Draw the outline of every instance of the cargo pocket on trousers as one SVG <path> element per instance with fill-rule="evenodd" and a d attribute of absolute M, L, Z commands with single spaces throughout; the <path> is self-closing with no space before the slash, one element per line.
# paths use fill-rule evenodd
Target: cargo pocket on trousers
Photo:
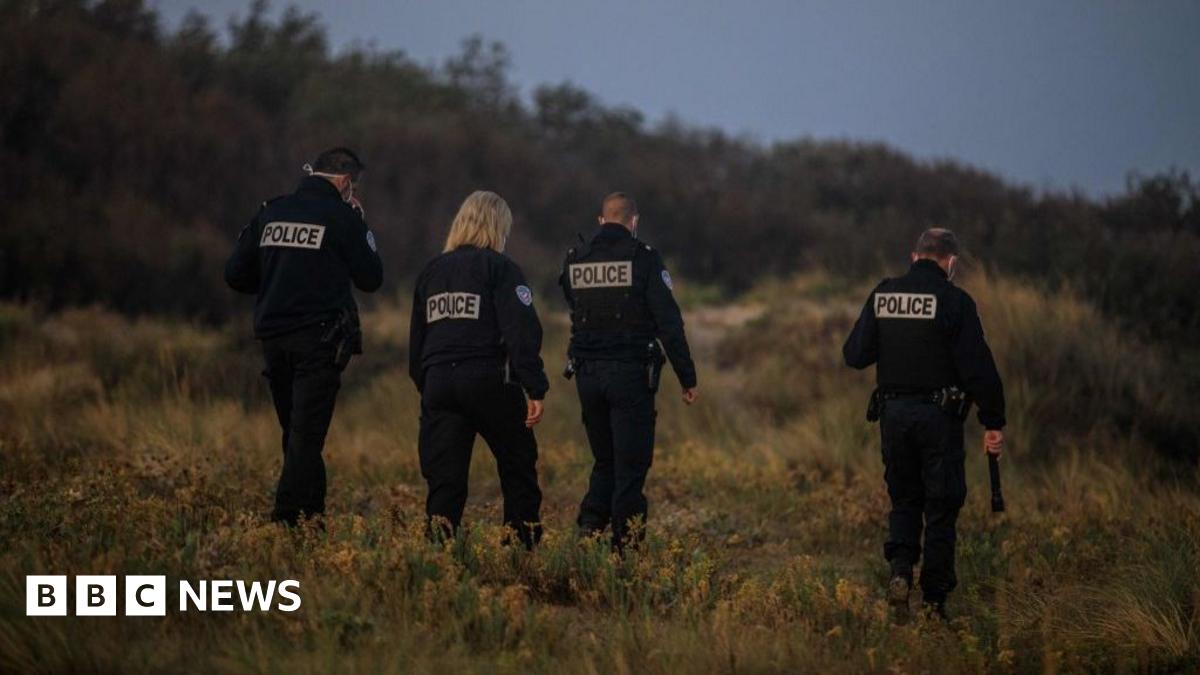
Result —
<path fill-rule="evenodd" d="M 931 500 L 935 500 L 945 508 L 960 508 L 965 501 L 966 491 L 964 459 L 961 455 L 943 454 L 927 464 L 926 470 L 929 474 L 926 481 L 927 491 L 927 497 Z"/>

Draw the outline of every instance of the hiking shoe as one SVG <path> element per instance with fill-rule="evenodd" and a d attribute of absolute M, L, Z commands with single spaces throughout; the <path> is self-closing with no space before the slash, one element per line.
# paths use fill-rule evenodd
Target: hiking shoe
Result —
<path fill-rule="evenodd" d="M 893 607 L 899 609 L 907 609 L 909 605 L 909 596 L 911 588 L 911 583 L 905 576 L 897 575 L 892 577 L 889 583 L 887 596 L 889 604 Z"/>
<path fill-rule="evenodd" d="M 923 613 L 927 619 L 942 622 L 948 622 L 949 618 L 947 613 L 945 600 L 937 601 L 925 600 L 923 603 Z"/>

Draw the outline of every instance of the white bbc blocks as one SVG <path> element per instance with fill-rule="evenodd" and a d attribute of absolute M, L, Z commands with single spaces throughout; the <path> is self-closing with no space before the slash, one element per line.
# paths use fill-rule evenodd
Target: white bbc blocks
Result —
<path fill-rule="evenodd" d="M 63 575 L 32 575 L 26 577 L 27 616 L 67 616 L 67 577 Z"/>
<path fill-rule="evenodd" d="M 117 581 L 116 576 L 95 575 L 78 575 L 75 580 L 75 616 L 116 616 L 117 610 Z"/>
<path fill-rule="evenodd" d="M 166 590 L 166 577 L 151 575 L 130 575 L 125 577 L 125 615 L 130 616 L 165 616 L 167 607 Z"/>
<path fill-rule="evenodd" d="M 79 575 L 75 577 L 73 596 L 68 591 L 68 577 L 64 575 L 31 575 L 26 577 L 27 616 L 67 616 L 68 605 L 73 598 L 75 616 L 117 616 L 119 602 L 117 577 L 113 575 Z M 149 575 L 129 575 L 124 578 L 124 615 L 129 616 L 165 616 L 167 605 L 166 595 L 167 585 L 165 576 Z"/>

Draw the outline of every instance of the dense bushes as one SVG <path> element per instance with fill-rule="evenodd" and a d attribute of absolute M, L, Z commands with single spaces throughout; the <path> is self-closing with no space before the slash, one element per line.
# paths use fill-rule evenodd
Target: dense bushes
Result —
<path fill-rule="evenodd" d="M 513 250 L 534 277 L 548 281 L 576 231 L 591 229 L 598 196 L 617 188 L 634 191 L 643 205 L 645 234 L 683 275 L 717 285 L 728 293 L 815 264 L 852 276 L 871 275 L 904 252 L 919 229 L 933 222 L 957 228 L 976 256 L 1006 272 L 1037 277 L 1052 286 L 1065 280 L 1145 335 L 1185 344 L 1200 332 L 1200 209 L 1197 185 L 1180 173 L 1131 179 L 1128 193 L 1100 204 L 1076 194 L 1038 194 L 953 162 L 921 163 L 881 145 L 803 140 L 764 147 L 670 120 L 651 128 L 636 110 L 606 107 L 572 84 L 542 86 L 524 103 L 506 80 L 508 57 L 502 47 L 471 38 L 442 68 L 422 67 L 398 52 L 352 51 L 332 56 L 317 18 L 288 10 L 276 24 L 267 20 L 261 4 L 230 28 L 228 46 L 222 46 L 204 20 L 195 15 L 169 34 L 140 0 L 16 0 L 0 12 L 0 297 L 37 300 L 52 307 L 98 302 L 129 312 L 164 312 L 215 319 L 227 315 L 236 299 L 221 285 L 219 268 L 231 240 L 261 199 L 293 188 L 301 164 L 325 146 L 343 142 L 360 148 L 369 166 L 363 193 L 387 263 L 389 284 L 396 289 L 434 251 L 460 198 L 482 186 L 508 196 L 518 220 Z"/>
<path fill-rule="evenodd" d="M 1197 389 L 1197 377 L 1192 370 L 1178 367 L 1161 347 L 1150 345 L 1115 326 L 1069 288 L 1053 295 L 1007 278 L 976 273 L 965 282 L 976 301 L 1006 389 L 1010 445 L 1016 453 L 1041 462 L 1054 455 L 1091 446 L 1114 447 L 1116 438 L 1130 439 L 1174 459 L 1200 460 L 1200 430 L 1190 392 Z M 818 274 L 766 286 L 750 296 L 764 308 L 760 317 L 721 342 L 717 363 L 745 370 L 744 395 L 773 422 L 808 428 L 810 437 L 821 437 L 823 429 L 840 429 L 839 418 L 848 409 L 861 419 L 874 371 L 852 375 L 842 363 L 841 347 L 870 288 L 847 289 Z"/>

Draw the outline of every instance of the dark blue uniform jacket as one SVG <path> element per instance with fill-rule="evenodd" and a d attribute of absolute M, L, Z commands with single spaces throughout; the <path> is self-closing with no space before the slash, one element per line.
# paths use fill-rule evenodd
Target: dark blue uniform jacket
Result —
<path fill-rule="evenodd" d="M 255 336 L 261 339 L 285 334 L 336 317 L 344 308 L 356 309 L 351 286 L 366 292 L 376 291 L 382 283 L 382 264 L 377 252 L 373 235 L 357 212 L 342 200 L 336 188 L 324 178 L 310 176 L 303 179 L 294 193 L 266 202 L 241 233 L 234 251 L 225 268 L 225 278 L 228 285 L 239 292 L 257 295 L 254 316 Z"/>
<path fill-rule="evenodd" d="M 542 328 L 533 305 L 533 295 L 520 268 L 509 258 L 493 250 L 471 246 L 461 246 L 432 260 L 418 278 L 413 300 L 409 345 L 410 375 L 418 388 L 423 390 L 426 369 L 439 364 L 472 361 L 490 361 L 507 370 L 510 378 L 521 385 L 531 399 L 542 400 L 549 387 L 541 358 Z"/>
<path fill-rule="evenodd" d="M 952 386 L 966 390 L 978 406 L 978 419 L 987 429 L 1002 429 L 1005 424 L 1005 402 L 1002 382 L 986 340 L 974 300 L 964 291 L 951 283 L 935 261 L 920 258 L 903 277 L 883 280 L 872 292 L 843 348 L 846 364 L 860 370 L 877 364 L 877 384 L 882 391 L 897 393 L 921 393 Z"/>

